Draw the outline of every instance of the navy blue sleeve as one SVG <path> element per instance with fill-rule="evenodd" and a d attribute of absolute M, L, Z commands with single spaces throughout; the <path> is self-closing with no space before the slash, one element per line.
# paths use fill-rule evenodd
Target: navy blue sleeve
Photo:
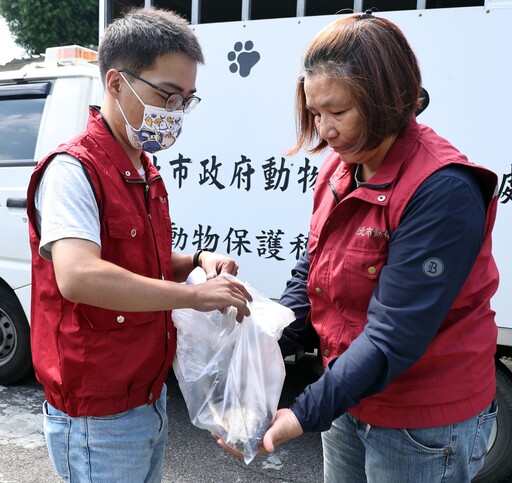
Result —
<path fill-rule="evenodd" d="M 308 386 L 291 407 L 304 431 L 321 431 L 329 429 L 333 420 L 364 398 L 382 391 L 388 384 L 418 361 L 428 348 L 469 274 L 483 242 L 486 212 L 486 204 L 478 182 L 472 173 L 463 168 L 447 167 L 437 172 L 423 182 L 406 207 L 399 225 L 391 236 L 388 260 L 382 272 L 368 309 L 368 321 L 362 333 L 341 356 L 332 360 L 319 380 Z M 428 270 L 443 270 L 440 276 L 428 276 Z"/>
<path fill-rule="evenodd" d="M 294 312 L 296 319 L 289 326 L 285 328 L 281 337 L 279 343 L 283 356 L 294 354 L 304 348 L 306 342 L 307 332 L 306 320 L 310 310 L 310 302 L 307 293 L 307 281 L 309 269 L 309 255 L 306 249 L 304 250 L 291 273 L 291 277 L 287 282 L 286 287 L 280 298 L 279 303 L 289 308 Z"/>

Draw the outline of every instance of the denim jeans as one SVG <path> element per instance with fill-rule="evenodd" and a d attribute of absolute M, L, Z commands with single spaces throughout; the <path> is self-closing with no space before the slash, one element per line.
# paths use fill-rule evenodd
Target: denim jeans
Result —
<path fill-rule="evenodd" d="M 482 468 L 492 427 L 497 414 L 497 404 L 495 402 L 480 414 L 460 423 L 439 427 L 416 429 L 394 429 L 371 426 L 346 413 L 333 422 L 332 428 L 322 434 L 324 461 L 324 483 L 469 483 L 473 477 Z"/>
<path fill-rule="evenodd" d="M 168 424 L 166 412 L 166 387 L 164 383 L 160 398 L 153 405 L 145 405 L 117 414 L 101 417 L 70 417 L 50 405 L 47 401 L 43 404 L 44 424 L 44 432 L 51 461 L 60 477 L 65 481 L 73 483 L 91 482 L 156 483 L 161 481 L 164 453 L 168 432 Z"/>

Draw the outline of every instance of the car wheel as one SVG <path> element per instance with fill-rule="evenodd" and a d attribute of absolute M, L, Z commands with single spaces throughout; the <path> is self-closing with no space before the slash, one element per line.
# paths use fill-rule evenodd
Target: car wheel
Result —
<path fill-rule="evenodd" d="M 32 364 L 30 342 L 30 331 L 28 322 L 20 303 L 16 296 L 9 288 L 0 285 L 0 384 L 5 385 L 12 384 L 20 381 L 29 375 L 32 371 Z"/>

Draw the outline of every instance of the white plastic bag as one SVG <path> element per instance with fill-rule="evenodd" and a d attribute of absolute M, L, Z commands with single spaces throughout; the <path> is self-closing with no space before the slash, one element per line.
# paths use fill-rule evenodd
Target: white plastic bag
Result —
<path fill-rule="evenodd" d="M 178 333 L 176 356 L 173 367 L 188 410 L 191 421 L 194 425 L 218 435 L 232 448 L 243 453 L 246 464 L 252 461 L 260 448 L 263 436 L 275 416 L 285 377 L 285 368 L 278 342 L 284 328 L 295 319 L 291 310 L 271 300 L 246 283 L 242 282 L 253 298 L 249 305 L 251 314 L 240 323 L 236 323 L 236 310 L 232 307 L 223 314 L 219 311 L 199 312 L 192 309 L 178 309 L 173 311 L 173 321 Z M 203 271 L 200 278 L 206 279 Z M 190 275 L 197 276 L 196 270 Z"/>

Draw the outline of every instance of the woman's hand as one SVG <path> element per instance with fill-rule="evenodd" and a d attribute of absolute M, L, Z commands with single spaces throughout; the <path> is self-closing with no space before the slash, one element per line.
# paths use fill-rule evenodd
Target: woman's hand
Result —
<path fill-rule="evenodd" d="M 288 408 L 278 410 L 273 422 L 268 429 L 263 438 L 263 442 L 262 446 L 258 452 L 259 456 L 269 453 L 273 453 L 276 447 L 285 442 L 303 434 L 303 430 L 294 413 Z M 216 438 L 218 444 L 227 452 L 238 458 L 243 458 L 243 454 L 231 448 L 219 437 L 212 433 L 212 437 Z"/>
<path fill-rule="evenodd" d="M 268 429 L 263 438 L 263 444 L 262 448 L 267 452 L 272 453 L 278 445 L 297 437 L 303 434 L 303 430 L 294 413 L 288 408 L 278 409 L 273 422 Z"/>
<path fill-rule="evenodd" d="M 217 443 L 228 453 L 236 457 L 236 458 L 243 459 L 243 453 L 241 453 L 235 450 L 226 444 L 223 439 L 213 433 L 211 433 L 214 438 L 215 438 Z"/>

